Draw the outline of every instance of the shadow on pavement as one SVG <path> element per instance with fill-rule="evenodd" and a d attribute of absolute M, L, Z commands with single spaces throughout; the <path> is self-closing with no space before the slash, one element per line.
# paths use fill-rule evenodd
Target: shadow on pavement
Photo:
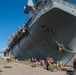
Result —
<path fill-rule="evenodd" d="M 73 71 L 69 70 L 66 70 L 67 74 L 68 75 L 73 75 Z"/>
<path fill-rule="evenodd" d="M 13 68 L 10 66 L 5 66 L 2 68 Z"/>

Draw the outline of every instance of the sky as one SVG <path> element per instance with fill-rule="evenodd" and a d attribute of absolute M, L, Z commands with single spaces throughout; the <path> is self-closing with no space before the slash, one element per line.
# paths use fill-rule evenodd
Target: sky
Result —
<path fill-rule="evenodd" d="M 4 47 L 5 49 L 8 43 L 8 40 L 10 40 L 6 37 L 13 35 L 11 34 L 15 33 L 19 26 L 24 25 L 22 24 L 26 21 L 25 20 L 27 21 L 27 15 L 23 12 L 24 8 L 24 7 L 27 3 L 27 0 L 0 0 L 0 51 L 3 51 L 4 49 Z M 1 53 L 0 55 L 2 55 Z"/>
<path fill-rule="evenodd" d="M 24 7 L 27 3 L 27 0 L 0 0 L 0 51 L 3 51 L 5 47 L 6 49 L 8 42 L 9 39 L 6 37 L 10 36 L 17 31 L 18 27 L 23 26 L 21 25 L 25 25 L 23 24 L 28 21 L 27 17 L 29 16 L 23 12 L 24 8 Z M 65 0 L 70 2 L 72 2 L 70 3 L 76 4 L 76 0 Z M 0 56 L 3 56 L 1 53 Z"/>
<path fill-rule="evenodd" d="M 76 5 L 76 0 L 64 0 L 66 1 Z"/>

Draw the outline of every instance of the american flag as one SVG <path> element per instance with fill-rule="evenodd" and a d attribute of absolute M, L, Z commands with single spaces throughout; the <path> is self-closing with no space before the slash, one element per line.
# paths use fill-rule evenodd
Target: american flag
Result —
<path fill-rule="evenodd" d="M 13 37 L 11 36 L 7 36 L 8 40 L 9 41 L 13 41 Z"/>
<path fill-rule="evenodd" d="M 7 36 L 7 38 L 11 39 L 13 37 L 11 36 Z"/>

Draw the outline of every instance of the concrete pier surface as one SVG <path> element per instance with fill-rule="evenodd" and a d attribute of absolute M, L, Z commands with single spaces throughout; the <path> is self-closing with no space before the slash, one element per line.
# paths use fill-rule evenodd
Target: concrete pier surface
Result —
<path fill-rule="evenodd" d="M 39 67 L 33 67 L 33 68 L 29 65 L 21 63 L 15 62 L 10 63 L 6 63 L 4 60 L 0 60 L 0 75 L 70 75 L 70 72 L 58 70 L 54 70 L 53 72 L 49 71 L 46 70 L 46 69 Z"/>

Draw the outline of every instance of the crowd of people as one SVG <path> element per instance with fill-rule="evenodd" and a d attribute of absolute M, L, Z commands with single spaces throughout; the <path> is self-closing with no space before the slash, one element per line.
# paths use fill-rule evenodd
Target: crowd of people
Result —
<path fill-rule="evenodd" d="M 54 65 L 53 67 L 54 62 L 53 58 L 47 57 L 45 61 L 41 60 L 40 60 L 39 64 L 41 65 L 39 66 L 44 66 L 44 63 L 46 65 L 46 69 L 52 71 L 54 70 Z M 31 59 L 32 65 L 30 66 L 35 67 L 36 67 L 37 63 L 36 65 L 37 61 L 37 59 L 33 57 Z"/>

